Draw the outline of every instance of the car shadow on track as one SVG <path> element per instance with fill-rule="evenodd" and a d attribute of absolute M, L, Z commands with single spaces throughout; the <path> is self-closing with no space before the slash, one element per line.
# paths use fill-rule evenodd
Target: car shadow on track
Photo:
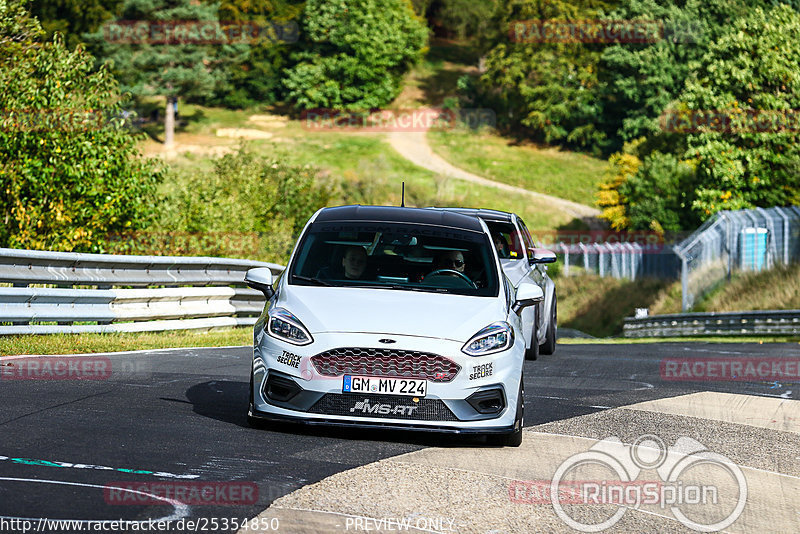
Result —
<path fill-rule="evenodd" d="M 312 426 L 297 423 L 265 422 L 258 428 L 252 428 L 247 421 L 249 382 L 223 381 L 206 381 L 190 387 L 186 392 L 186 397 L 193 406 L 194 412 L 200 415 L 255 431 L 267 431 L 288 434 L 303 435 L 352 440 L 398 442 L 423 446 L 450 447 L 496 447 L 488 444 L 483 436 L 458 435 L 430 432 L 390 430 L 385 428 L 363 429 L 340 427 Z M 186 402 L 175 399 L 163 399 L 176 402 Z"/>

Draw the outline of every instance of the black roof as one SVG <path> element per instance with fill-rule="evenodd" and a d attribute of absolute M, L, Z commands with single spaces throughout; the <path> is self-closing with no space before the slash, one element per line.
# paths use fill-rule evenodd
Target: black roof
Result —
<path fill-rule="evenodd" d="M 347 221 L 394 222 L 416 223 L 470 230 L 484 233 L 479 220 L 470 215 L 449 211 L 432 210 L 421 208 L 411 208 L 384 206 L 367 206 L 355 205 L 326 208 L 321 211 L 314 222 Z"/>
<path fill-rule="evenodd" d="M 491 221 L 512 222 L 514 214 L 496 210 L 487 209 L 465 208 L 441 208 L 433 207 L 427 209 L 445 211 L 453 213 L 457 213 L 474 217 L 478 217 L 487 221 Z"/>

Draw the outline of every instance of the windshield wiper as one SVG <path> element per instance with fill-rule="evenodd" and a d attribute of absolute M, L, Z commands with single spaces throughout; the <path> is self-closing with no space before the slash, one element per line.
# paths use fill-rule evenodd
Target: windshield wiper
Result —
<path fill-rule="evenodd" d="M 318 278 L 314 277 L 309 277 L 301 275 L 293 274 L 293 280 L 298 280 L 312 283 L 318 285 L 322 286 L 333 287 L 333 284 L 327 282 Z"/>

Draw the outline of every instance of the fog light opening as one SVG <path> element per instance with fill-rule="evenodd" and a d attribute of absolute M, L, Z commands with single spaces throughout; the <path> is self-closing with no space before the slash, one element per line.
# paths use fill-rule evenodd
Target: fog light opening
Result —
<path fill-rule="evenodd" d="M 500 412 L 504 409 L 506 405 L 504 393 L 501 388 L 493 388 L 493 389 L 478 391 L 467 398 L 467 402 L 479 413 L 484 414 L 495 414 Z"/>
<path fill-rule="evenodd" d="M 297 395 L 303 389 L 292 380 L 280 376 L 270 375 L 267 380 L 264 386 L 264 390 L 265 396 L 270 400 L 278 402 L 287 402 Z"/>

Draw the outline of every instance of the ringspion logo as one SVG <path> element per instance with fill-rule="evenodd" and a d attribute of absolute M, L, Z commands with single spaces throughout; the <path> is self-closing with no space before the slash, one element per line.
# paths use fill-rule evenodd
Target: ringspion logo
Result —
<path fill-rule="evenodd" d="M 553 510 L 569 527 L 581 532 L 600 532 L 616 525 L 629 509 L 652 511 L 660 514 L 667 510 L 684 526 L 694 531 L 713 532 L 726 529 L 738 519 L 745 507 L 748 491 L 746 480 L 740 467 L 724 456 L 710 451 L 698 441 L 687 437 L 680 437 L 672 447 L 667 447 L 660 437 L 652 435 L 642 435 L 632 445 L 624 444 L 618 437 L 609 437 L 595 444 L 588 451 L 572 455 L 558 467 L 552 479 L 548 493 Z M 658 480 L 638 481 L 642 472 L 654 472 L 658 475 Z"/>

